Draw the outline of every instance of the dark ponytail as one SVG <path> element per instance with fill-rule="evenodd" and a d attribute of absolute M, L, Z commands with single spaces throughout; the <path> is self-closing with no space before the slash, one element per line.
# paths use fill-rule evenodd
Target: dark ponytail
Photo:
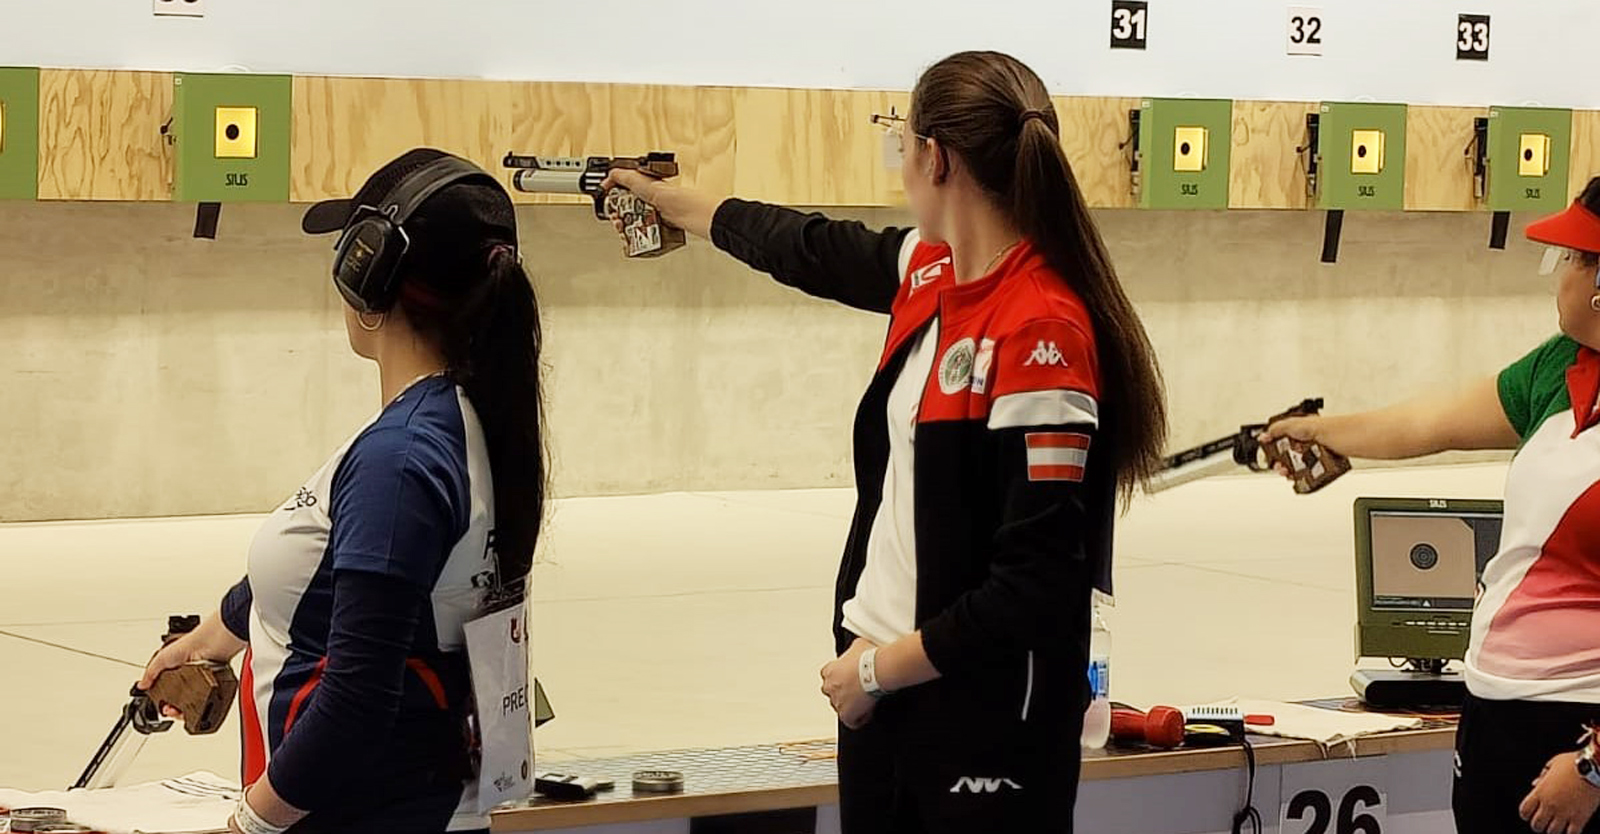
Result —
<path fill-rule="evenodd" d="M 1060 143 L 1060 124 L 1045 86 L 1031 70 L 1015 58 L 996 52 L 963 52 L 942 60 L 924 73 L 912 95 L 912 132 L 936 140 L 960 159 L 1021 232 L 1086 304 L 1094 325 L 1101 380 L 1099 447 L 1108 452 L 1124 500 L 1161 468 L 1167 432 L 1164 388 L 1155 355 L 1140 319 L 1122 287 Z"/>
<path fill-rule="evenodd" d="M 523 579 L 530 569 L 542 524 L 547 482 L 540 375 L 542 338 L 537 300 L 530 280 L 510 242 L 487 242 L 481 247 L 468 248 L 449 270 L 427 269 L 408 277 L 399 305 L 417 331 L 438 340 L 452 379 L 463 389 L 478 415 L 487 448 L 494 485 L 495 535 L 502 576 L 507 582 Z"/>

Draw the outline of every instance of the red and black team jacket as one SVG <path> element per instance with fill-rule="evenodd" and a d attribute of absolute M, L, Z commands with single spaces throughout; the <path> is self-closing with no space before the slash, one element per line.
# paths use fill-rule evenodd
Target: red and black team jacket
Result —
<path fill-rule="evenodd" d="M 937 317 L 940 324 L 933 371 L 926 382 L 914 436 L 914 511 L 917 567 L 916 618 L 929 659 L 947 677 L 976 673 L 1036 655 L 1085 670 L 1093 588 L 1110 591 L 1111 533 L 1116 504 L 1114 474 L 1099 464 L 1093 445 L 1100 414 L 1094 329 L 1084 303 L 1025 241 L 986 278 L 957 287 L 948 246 L 920 243 L 915 232 L 895 228 L 876 233 L 862 225 L 752 202 L 728 200 L 715 213 L 711 239 L 721 250 L 799 290 L 864 310 L 892 315 L 880 365 L 860 404 L 854 423 L 854 465 L 858 500 L 837 583 L 834 626 L 840 653 L 855 639 L 843 629 L 841 607 L 852 598 L 866 559 L 867 539 L 880 503 L 888 457 L 887 398 L 916 340 Z"/>

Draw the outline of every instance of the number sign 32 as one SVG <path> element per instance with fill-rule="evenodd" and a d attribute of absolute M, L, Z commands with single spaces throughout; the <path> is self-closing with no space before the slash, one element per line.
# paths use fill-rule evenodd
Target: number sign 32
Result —
<path fill-rule="evenodd" d="M 1289 6 L 1288 22 L 1287 53 L 1291 55 L 1323 55 L 1323 32 L 1324 18 L 1322 9 L 1302 6 Z"/>

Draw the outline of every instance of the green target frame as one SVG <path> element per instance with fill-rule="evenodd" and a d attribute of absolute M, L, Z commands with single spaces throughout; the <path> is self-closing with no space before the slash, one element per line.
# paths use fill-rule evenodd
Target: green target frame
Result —
<path fill-rule="evenodd" d="M 1231 136 L 1233 104 L 1231 100 L 1205 99 L 1151 99 L 1141 100 L 1139 126 L 1142 178 L 1139 200 L 1140 207 L 1156 209 L 1224 209 L 1228 207 L 1232 140 Z"/>
<path fill-rule="evenodd" d="M 0 68 L 0 199 L 34 200 L 38 197 L 39 148 L 39 70 L 35 68 Z"/>

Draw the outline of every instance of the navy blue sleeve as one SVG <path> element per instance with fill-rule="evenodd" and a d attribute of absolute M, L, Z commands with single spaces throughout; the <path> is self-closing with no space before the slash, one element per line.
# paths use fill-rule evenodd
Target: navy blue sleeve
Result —
<path fill-rule="evenodd" d="M 303 811 L 315 812 L 336 805 L 352 776 L 368 773 L 385 747 L 381 742 L 395 726 L 402 698 L 407 660 L 426 603 L 427 591 L 402 578 L 355 570 L 335 572 L 331 631 L 328 646 L 328 664 L 318 688 L 271 759 L 267 778 L 284 801 Z"/>
<path fill-rule="evenodd" d="M 467 530 L 470 500 L 463 471 L 444 440 L 407 426 L 377 427 L 360 437 L 344 458 L 332 484 L 330 547 L 334 570 L 356 570 L 400 578 L 422 589 L 431 588 L 452 547 Z"/>
<path fill-rule="evenodd" d="M 253 601 L 253 595 L 247 576 L 226 592 L 220 606 L 220 611 L 222 622 L 229 632 L 239 640 L 249 642 L 249 615 Z"/>

